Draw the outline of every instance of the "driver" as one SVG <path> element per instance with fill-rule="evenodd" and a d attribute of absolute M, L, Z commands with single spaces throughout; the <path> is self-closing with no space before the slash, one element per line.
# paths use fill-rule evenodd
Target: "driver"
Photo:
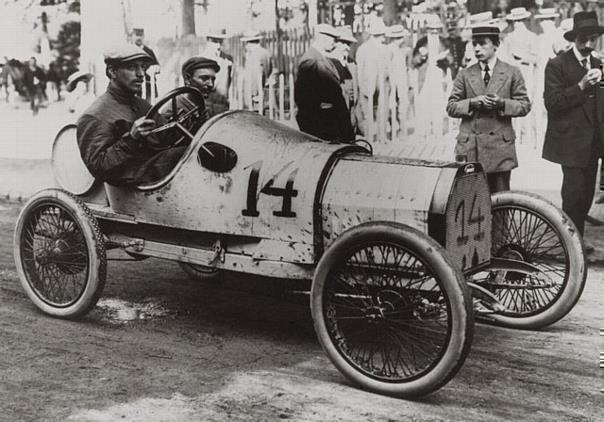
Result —
<path fill-rule="evenodd" d="M 77 123 L 77 139 L 82 159 L 93 176 L 100 180 L 116 186 L 142 184 L 157 181 L 170 172 L 183 154 L 186 146 L 173 147 L 159 151 L 152 145 L 162 145 L 165 137 L 152 133 L 157 121 L 144 117 L 151 107 L 149 103 L 139 97 L 144 82 L 145 70 L 154 61 L 149 55 L 134 45 L 126 44 L 112 49 L 105 53 L 106 74 L 110 81 L 106 92 L 95 100 L 93 104 L 82 114 Z"/>

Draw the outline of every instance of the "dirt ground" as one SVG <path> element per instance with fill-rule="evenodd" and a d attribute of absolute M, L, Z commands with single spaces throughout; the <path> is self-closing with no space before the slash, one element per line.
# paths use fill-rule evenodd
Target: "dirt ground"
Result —
<path fill-rule="evenodd" d="M 549 329 L 537 332 L 519 331 L 476 325 L 473 348 L 462 369 L 452 381 L 437 392 L 419 401 L 406 401 L 366 393 L 349 384 L 327 359 L 315 338 L 307 300 L 286 301 L 277 281 L 230 275 L 224 285 L 207 285 L 189 280 L 175 263 L 151 259 L 139 262 L 111 262 L 105 294 L 94 311 L 78 322 L 52 319 L 38 312 L 20 287 L 13 262 L 12 233 L 20 204 L 0 201 L 0 421 L 8 421 L 254 421 L 277 420 L 310 421 L 603 421 L 604 415 L 601 371 L 598 367 L 598 352 L 604 349 L 604 337 L 599 337 L 599 327 L 604 328 L 604 230 L 588 227 L 588 235 L 598 248 L 582 298 L 570 315 Z"/>

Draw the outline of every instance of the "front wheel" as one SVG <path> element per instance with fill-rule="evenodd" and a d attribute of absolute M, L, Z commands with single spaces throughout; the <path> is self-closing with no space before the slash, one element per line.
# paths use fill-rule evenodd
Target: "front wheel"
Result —
<path fill-rule="evenodd" d="M 536 268 L 537 272 L 529 273 L 491 268 L 487 271 L 474 275 L 472 281 L 489 290 L 506 309 L 502 312 L 486 315 L 484 321 L 511 328 L 526 329 L 538 329 L 554 323 L 570 312 L 579 299 L 585 284 L 587 273 L 587 266 L 581 237 L 574 224 L 567 215 L 552 204 L 537 195 L 515 191 L 508 191 L 492 194 L 492 256 L 496 257 L 525 262 Z"/>
<path fill-rule="evenodd" d="M 395 223 L 376 222 L 363 224 L 345 232 L 328 248 L 316 268 L 311 291 L 311 310 L 319 342 L 334 365 L 348 378 L 362 388 L 376 393 L 407 398 L 419 397 L 434 391 L 446 384 L 458 371 L 469 352 L 473 333 L 473 315 L 470 294 L 461 274 L 449 261 L 443 248 L 433 240 L 417 230 Z"/>
<path fill-rule="evenodd" d="M 96 220 L 84 203 L 66 191 L 55 189 L 47 189 L 36 194 L 26 203 L 18 218 L 14 235 L 14 257 L 21 284 L 28 296 L 37 307 L 49 315 L 61 318 L 76 318 L 86 313 L 94 307 L 100 296 L 104 287 L 106 275 L 106 253 L 102 235 Z"/>

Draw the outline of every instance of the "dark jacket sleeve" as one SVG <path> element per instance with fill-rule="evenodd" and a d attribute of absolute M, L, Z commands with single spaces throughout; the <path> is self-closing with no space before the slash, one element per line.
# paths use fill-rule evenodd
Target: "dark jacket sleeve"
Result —
<path fill-rule="evenodd" d="M 115 179 L 115 175 L 127 166 L 136 156 L 136 154 L 140 147 L 137 141 L 130 137 L 128 130 L 130 126 L 121 128 L 117 128 L 113 125 L 89 115 L 82 115 L 78 121 L 77 126 L 77 139 L 82 159 L 93 176 L 104 181 L 110 181 Z"/>
<path fill-rule="evenodd" d="M 564 76 L 561 62 L 555 62 L 553 58 L 547 64 L 545 70 L 544 103 L 547 111 L 553 114 L 559 114 L 583 104 L 586 100 L 586 96 L 576 82 L 569 87 Z"/>

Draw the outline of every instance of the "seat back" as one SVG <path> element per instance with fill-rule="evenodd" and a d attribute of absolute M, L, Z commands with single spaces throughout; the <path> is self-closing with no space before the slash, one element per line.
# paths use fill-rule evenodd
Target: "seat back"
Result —
<path fill-rule="evenodd" d="M 89 171 L 82 160 L 77 142 L 76 129 L 76 124 L 68 124 L 61 129 L 56 136 L 52 147 L 51 164 L 53 175 L 58 185 L 62 188 L 76 195 L 85 195 L 91 192 L 94 186 L 97 184 L 93 175 Z"/>

